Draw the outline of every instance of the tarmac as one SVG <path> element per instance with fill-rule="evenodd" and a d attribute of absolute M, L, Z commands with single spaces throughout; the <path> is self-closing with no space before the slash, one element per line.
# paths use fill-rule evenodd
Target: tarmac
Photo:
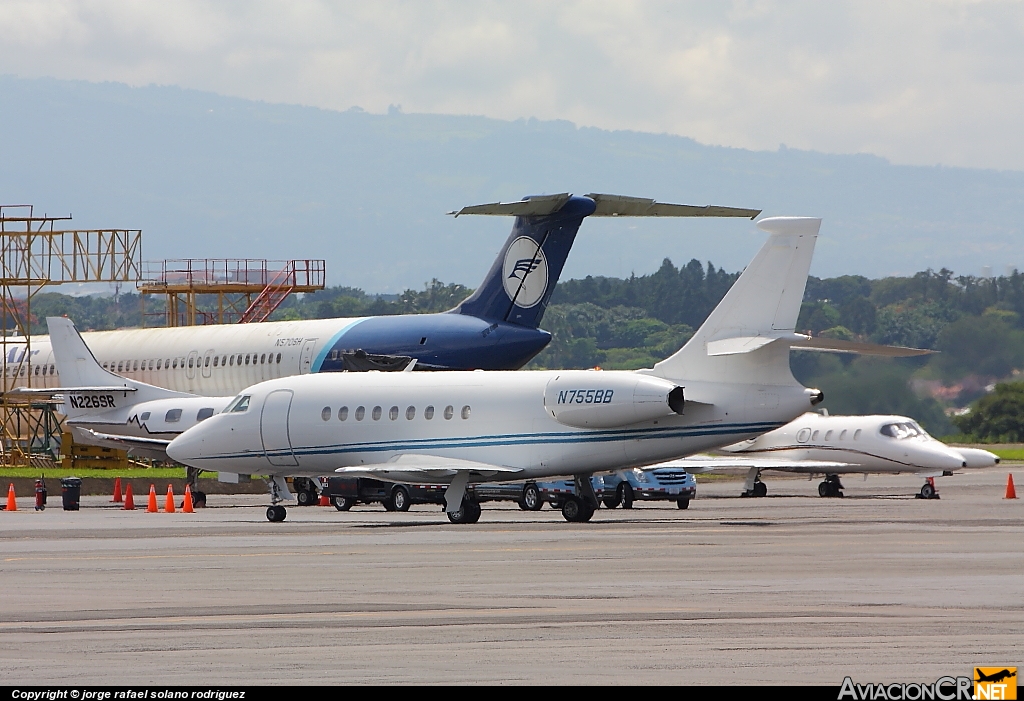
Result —
<path fill-rule="evenodd" d="M 126 513 L 106 497 L 85 497 L 79 512 L 63 512 L 58 493 L 43 512 L 34 512 L 30 493 L 22 494 L 16 513 L 0 512 L 0 683 L 8 685 L 347 684 L 359 683 L 818 684 L 838 686 L 848 674 L 856 683 L 933 682 L 942 675 L 970 675 L 974 666 L 1024 666 L 1024 500 L 1003 500 L 1007 473 L 1014 470 L 1018 488 L 1024 487 L 1024 467 L 999 467 L 937 479 L 941 500 L 914 499 L 922 480 L 910 475 L 845 478 L 846 498 L 821 499 L 815 481 L 765 476 L 769 497 L 742 500 L 738 480 L 702 482 L 688 511 L 671 502 L 643 503 L 630 511 L 600 509 L 590 524 L 569 524 L 556 511 L 522 512 L 514 504 L 486 504 L 479 524 L 454 526 L 435 506 L 415 506 L 407 513 L 387 513 L 377 504 L 339 513 L 332 507 L 289 507 L 287 521 L 273 525 L 265 519 L 266 496 L 216 495 L 196 514 L 145 513 L 145 495 L 136 495 L 141 510 Z"/>

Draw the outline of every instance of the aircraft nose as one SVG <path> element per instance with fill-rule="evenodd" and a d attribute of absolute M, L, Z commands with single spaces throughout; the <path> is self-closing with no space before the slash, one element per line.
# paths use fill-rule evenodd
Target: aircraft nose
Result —
<path fill-rule="evenodd" d="M 209 418 L 207 421 L 190 428 L 174 438 L 166 448 L 166 453 L 173 461 L 196 468 L 194 461 L 202 457 L 208 431 L 205 424 L 213 422 Z"/>

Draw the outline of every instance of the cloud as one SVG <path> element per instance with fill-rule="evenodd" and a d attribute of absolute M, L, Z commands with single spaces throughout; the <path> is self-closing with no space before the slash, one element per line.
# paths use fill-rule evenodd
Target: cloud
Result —
<path fill-rule="evenodd" d="M 581 125 L 681 134 L 706 143 L 773 150 L 780 144 L 829 152 L 872 152 L 902 163 L 1024 169 L 1024 5 L 1016 2 L 925 1 L 896 3 L 873 0 L 839 2 L 740 0 L 730 3 L 524 0 L 520 2 L 403 2 L 345 3 L 298 0 L 291 2 L 118 2 L 33 0 L 0 2 L 0 23 L 7 29 L 0 50 L 0 72 L 22 76 L 177 85 L 254 99 L 345 109 L 356 105 L 378 113 L 397 103 L 407 112 L 468 113 L 503 118 L 568 119 Z"/>

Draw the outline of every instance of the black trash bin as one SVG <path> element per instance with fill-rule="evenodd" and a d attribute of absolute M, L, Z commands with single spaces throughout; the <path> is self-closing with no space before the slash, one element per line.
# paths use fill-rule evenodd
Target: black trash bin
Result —
<path fill-rule="evenodd" d="M 75 511 L 79 510 L 79 506 L 82 480 L 76 477 L 61 478 L 63 510 L 70 511 Z"/>

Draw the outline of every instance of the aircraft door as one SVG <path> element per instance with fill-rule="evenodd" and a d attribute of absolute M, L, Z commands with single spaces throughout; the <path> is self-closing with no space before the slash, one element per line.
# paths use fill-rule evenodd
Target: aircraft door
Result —
<path fill-rule="evenodd" d="M 210 378 L 212 374 L 212 358 L 215 350 L 211 349 L 206 352 L 202 361 L 202 378 Z"/>
<path fill-rule="evenodd" d="M 261 438 L 265 454 L 270 464 L 276 466 L 297 466 L 298 463 L 292 451 L 289 430 L 290 407 L 292 402 L 293 394 L 292 390 L 276 390 L 266 397 L 261 414 L 260 423 Z"/>
<path fill-rule="evenodd" d="M 198 351 L 191 351 L 187 357 L 185 369 L 187 379 L 195 379 L 195 368 L 198 358 Z"/>
<path fill-rule="evenodd" d="M 311 370 L 312 357 L 315 345 L 317 339 L 307 339 L 303 344 L 300 355 L 299 374 L 308 374 Z"/>

